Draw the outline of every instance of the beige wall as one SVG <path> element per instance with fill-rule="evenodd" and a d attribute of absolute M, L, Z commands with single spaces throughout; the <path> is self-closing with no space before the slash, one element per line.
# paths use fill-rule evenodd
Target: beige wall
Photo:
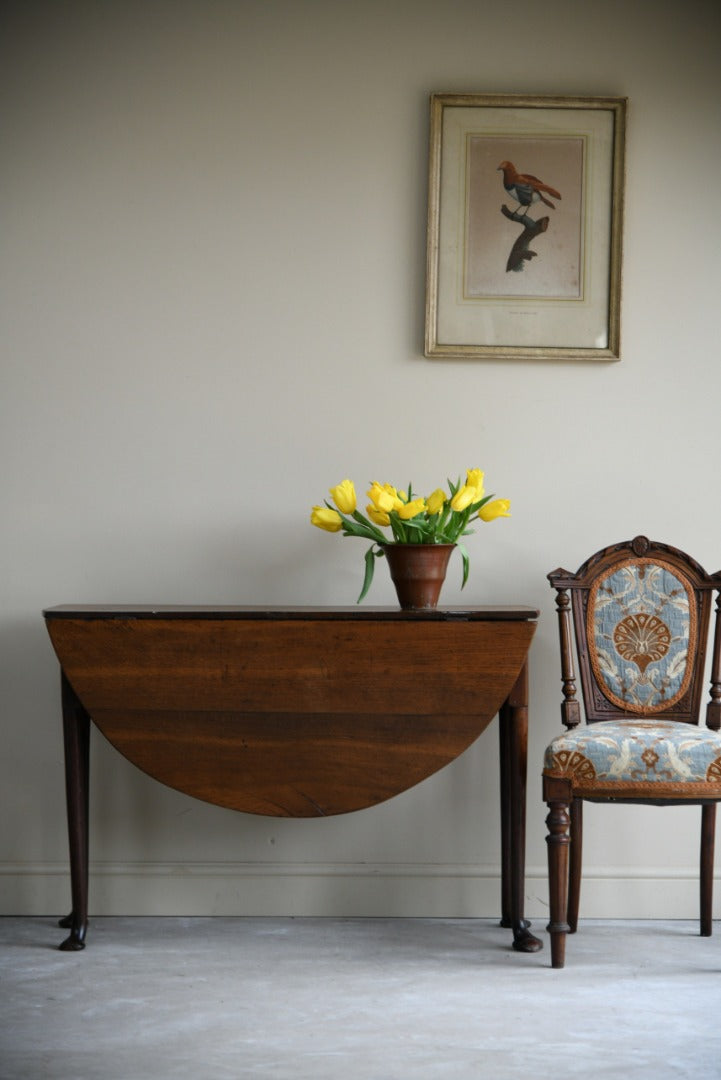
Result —
<path fill-rule="evenodd" d="M 546 907 L 544 824 L 538 775 L 542 748 L 561 723 L 555 616 L 545 574 L 559 563 L 573 569 L 596 547 L 643 532 L 689 550 L 711 571 L 721 566 L 721 506 L 713 485 L 719 459 L 719 219 L 715 184 L 721 168 L 719 9 L 715 2 L 516 3 L 304 0 L 29 3 L 3 4 L 0 67 L 2 111 L 2 507 L 0 873 L 3 912 L 58 913 L 68 905 L 58 674 L 39 611 L 61 602 L 353 603 L 362 577 L 363 545 L 311 530 L 308 508 L 346 474 L 362 485 L 373 476 L 429 488 L 472 465 L 483 467 L 494 490 L 513 499 L 513 517 L 469 539 L 472 567 L 464 602 L 523 602 L 543 609 L 532 657 L 528 911 L 542 920 Z M 622 363 L 608 364 L 431 362 L 422 358 L 428 94 L 440 90 L 620 95 L 629 97 Z M 497 914 L 499 862 L 495 732 L 490 731 L 449 770 L 384 806 L 343 818 L 304 823 L 248 817 L 198 803 L 147 780 L 97 737 L 93 741 L 91 909 L 95 912 Z M 590 808 L 587 818 L 585 914 L 694 916 L 698 812 Z M 390 586 L 379 572 L 370 602 L 392 602 Z M 459 574 L 452 570 L 443 598 L 459 601 Z"/>

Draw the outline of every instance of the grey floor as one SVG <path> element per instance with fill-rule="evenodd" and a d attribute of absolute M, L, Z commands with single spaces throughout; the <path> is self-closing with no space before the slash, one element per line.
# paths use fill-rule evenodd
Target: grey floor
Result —
<path fill-rule="evenodd" d="M 511 952 L 509 933 L 490 921 L 435 919 L 98 918 L 92 921 L 85 952 L 67 955 L 54 948 L 64 935 L 50 918 L 0 918 L 0 1077 L 4 1080 L 211 1080 L 251 1078 L 266 1080 L 516 1080 L 611 1080 L 721 1077 L 721 927 L 711 940 L 698 937 L 696 923 L 588 921 L 568 941 L 567 967 L 552 971 L 547 940 L 541 953 L 529 956 Z"/>

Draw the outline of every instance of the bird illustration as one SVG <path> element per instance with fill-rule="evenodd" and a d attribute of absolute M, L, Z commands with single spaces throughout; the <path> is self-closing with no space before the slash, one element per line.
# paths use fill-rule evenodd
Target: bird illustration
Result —
<path fill-rule="evenodd" d="M 533 175 L 519 173 L 510 161 L 502 161 L 497 170 L 503 172 L 503 184 L 507 194 L 518 203 L 520 207 L 530 207 L 534 202 L 541 201 L 548 206 L 555 209 L 555 204 L 545 197 L 544 192 L 560 200 L 562 195 L 555 189 L 546 184 Z"/>

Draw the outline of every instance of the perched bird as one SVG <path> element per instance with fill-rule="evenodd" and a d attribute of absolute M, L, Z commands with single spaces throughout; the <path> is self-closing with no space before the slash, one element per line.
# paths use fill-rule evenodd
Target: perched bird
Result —
<path fill-rule="evenodd" d="M 512 162 L 504 161 L 499 165 L 498 170 L 503 172 L 503 184 L 508 195 L 516 201 L 520 207 L 530 207 L 533 202 L 541 201 L 548 206 L 555 209 L 554 203 L 544 196 L 544 192 L 558 199 L 562 199 L 559 192 L 532 175 L 518 173 Z"/>

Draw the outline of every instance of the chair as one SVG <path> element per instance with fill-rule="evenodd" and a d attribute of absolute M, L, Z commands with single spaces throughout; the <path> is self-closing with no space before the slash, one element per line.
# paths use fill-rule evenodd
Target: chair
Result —
<path fill-rule="evenodd" d="M 710 692 L 705 726 L 698 725 L 713 593 L 721 591 L 721 572 L 709 576 L 697 562 L 676 548 L 641 537 L 607 547 L 590 557 L 575 574 L 559 568 L 547 576 L 557 593 L 563 690 L 562 719 L 567 730 L 550 743 L 544 756 L 543 797 L 549 808 L 547 827 L 552 967 L 564 967 L 566 935 L 577 930 L 582 860 L 582 802 L 701 805 L 700 888 L 700 934 L 711 935 L 715 812 L 721 791 L 721 598 L 717 598 Z M 582 726 L 573 659 L 573 637 L 579 665 L 586 724 Z"/>

